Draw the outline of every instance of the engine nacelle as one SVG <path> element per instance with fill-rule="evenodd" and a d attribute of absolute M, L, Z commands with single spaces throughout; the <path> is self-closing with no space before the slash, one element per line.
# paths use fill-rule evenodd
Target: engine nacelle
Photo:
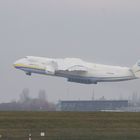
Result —
<path fill-rule="evenodd" d="M 134 72 L 135 77 L 140 78 L 140 62 L 137 62 L 132 68 L 133 74 Z"/>

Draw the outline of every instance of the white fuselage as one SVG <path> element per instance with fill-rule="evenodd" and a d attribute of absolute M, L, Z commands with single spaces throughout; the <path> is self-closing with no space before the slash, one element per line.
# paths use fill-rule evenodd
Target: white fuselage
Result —
<path fill-rule="evenodd" d="M 55 59 L 54 59 L 39 57 L 28 56 L 15 62 L 14 65 L 15 68 L 22 70 L 26 72 L 26 74 L 31 75 L 31 73 L 35 73 L 48 75 L 55 76 L 64 77 L 68 79 L 68 81 L 73 82 L 75 82 L 89 84 L 100 82 L 104 82 L 121 81 L 136 79 L 136 78 L 133 72 L 130 68 L 125 67 L 113 66 L 103 65 L 99 64 L 91 63 L 86 62 L 80 59 L 75 58 Z"/>

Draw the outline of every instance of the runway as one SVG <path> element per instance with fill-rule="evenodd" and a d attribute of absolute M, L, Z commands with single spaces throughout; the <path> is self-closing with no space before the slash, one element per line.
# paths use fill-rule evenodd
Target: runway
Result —
<path fill-rule="evenodd" d="M 24 140 L 28 138 L 29 136 L 35 139 L 47 139 L 52 140 L 57 139 L 66 140 L 91 140 L 95 139 L 102 140 L 125 140 L 123 139 L 130 140 L 135 140 L 140 139 L 140 113 L 127 113 L 99 112 L 89 112 L 85 113 L 79 112 L 0 112 L 0 137 L 3 137 L 3 140 L 12 139 L 16 140 L 17 139 Z M 41 137 L 41 132 L 45 133 L 43 137 Z"/>

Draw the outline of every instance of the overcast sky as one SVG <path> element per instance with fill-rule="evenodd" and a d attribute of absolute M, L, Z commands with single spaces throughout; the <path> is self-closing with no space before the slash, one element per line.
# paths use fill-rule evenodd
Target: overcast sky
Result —
<path fill-rule="evenodd" d="M 22 92 L 23 88 L 29 88 L 31 96 L 36 97 L 39 90 L 41 89 L 45 89 L 49 100 L 55 102 L 60 99 L 91 99 L 93 88 L 95 92 L 95 99 L 104 96 L 109 99 L 115 99 L 120 97 L 127 98 L 135 91 L 140 92 L 140 80 L 114 83 L 100 83 L 97 85 L 84 85 L 73 83 L 67 83 L 66 79 L 41 75 L 33 75 L 30 77 L 26 76 L 22 71 L 17 70 L 12 67 L 13 62 L 20 58 L 28 55 L 58 58 L 73 57 L 78 57 L 91 62 L 132 67 L 140 57 L 140 0 L 63 0 L 0 0 L 0 76 L 0 102 L 6 102 L 14 99 L 18 99 L 20 93 Z"/>

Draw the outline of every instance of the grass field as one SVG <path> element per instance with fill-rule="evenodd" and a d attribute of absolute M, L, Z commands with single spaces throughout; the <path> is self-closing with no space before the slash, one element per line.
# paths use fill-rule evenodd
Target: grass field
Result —
<path fill-rule="evenodd" d="M 31 138 L 33 139 L 31 140 L 140 140 L 140 113 L 117 113 L 105 112 L 93 113 L 89 112 L 85 113 L 71 112 L 0 112 L 0 139 L 5 140 L 29 140 L 29 136 L 30 132 L 32 134 Z M 40 137 L 40 132 L 45 132 L 45 137 Z"/>

